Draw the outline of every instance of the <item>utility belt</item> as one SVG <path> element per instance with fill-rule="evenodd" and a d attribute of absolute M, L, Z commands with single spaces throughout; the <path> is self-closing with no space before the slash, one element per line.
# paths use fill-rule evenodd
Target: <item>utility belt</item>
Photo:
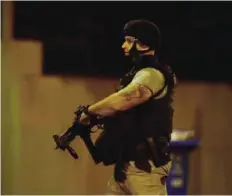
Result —
<path fill-rule="evenodd" d="M 96 147 L 101 156 L 101 159 L 104 165 L 111 165 L 111 164 L 127 162 L 131 161 L 135 161 L 139 162 L 149 160 L 153 161 L 154 165 L 158 167 L 165 165 L 166 163 L 170 161 L 169 144 L 169 138 L 166 136 L 162 136 L 144 137 L 144 139 L 135 142 L 131 137 L 133 136 L 128 135 L 128 137 L 120 140 L 115 139 L 115 137 L 112 138 L 111 134 L 107 134 L 107 132 L 103 132 L 98 138 L 95 144 Z"/>
<path fill-rule="evenodd" d="M 125 170 L 128 164 L 133 163 L 137 168 L 149 173 L 151 172 L 151 163 L 153 163 L 155 167 L 160 167 L 166 165 L 171 159 L 168 151 L 168 147 L 169 143 L 167 138 L 163 138 L 163 137 L 155 139 L 151 137 L 147 137 L 144 141 L 139 142 L 139 144 L 135 145 L 128 144 L 126 149 L 125 146 L 121 152 L 121 156 L 118 157 L 115 165 L 114 176 L 116 180 L 116 181 L 123 182 L 126 178 Z"/>
<path fill-rule="evenodd" d="M 123 162 L 136 161 L 134 162 L 152 161 L 157 168 L 166 164 L 170 161 L 170 155 L 168 145 L 169 147 L 169 142 L 167 138 L 163 137 L 154 138 L 152 137 L 146 137 L 145 140 L 136 145 L 131 147 L 129 145 L 128 149 L 124 149 L 122 153 L 122 157 L 121 157 Z"/>

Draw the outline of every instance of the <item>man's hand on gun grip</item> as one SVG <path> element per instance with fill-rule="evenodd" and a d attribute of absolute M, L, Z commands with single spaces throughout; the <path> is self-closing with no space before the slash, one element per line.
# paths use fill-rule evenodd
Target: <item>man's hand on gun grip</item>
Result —
<path fill-rule="evenodd" d="M 90 124 L 90 120 L 87 115 L 86 115 L 83 111 L 79 119 L 79 123 L 85 125 L 89 125 Z"/>
<path fill-rule="evenodd" d="M 88 109 L 90 105 L 86 105 L 88 106 L 84 106 L 82 113 L 80 114 L 77 120 L 79 124 L 86 126 L 94 126 L 99 124 L 99 116 L 95 115 L 90 113 Z"/>

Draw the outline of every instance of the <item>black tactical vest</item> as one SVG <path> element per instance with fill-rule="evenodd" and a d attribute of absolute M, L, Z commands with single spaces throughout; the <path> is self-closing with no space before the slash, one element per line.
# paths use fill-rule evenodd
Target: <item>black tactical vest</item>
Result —
<path fill-rule="evenodd" d="M 127 86 L 132 80 L 137 72 L 143 68 L 148 67 L 152 67 L 160 71 L 165 76 L 165 83 L 164 87 L 146 102 L 126 111 L 119 113 L 112 117 L 105 118 L 104 123 L 104 131 L 95 144 L 101 151 L 104 165 L 112 164 L 118 161 L 118 159 L 133 160 L 133 156 L 149 154 L 146 156 L 150 157 L 149 153 L 154 150 L 158 159 L 156 166 L 165 165 L 170 159 L 167 146 L 170 140 L 170 135 L 172 131 L 173 114 L 172 99 L 174 84 L 174 76 L 170 68 L 160 64 L 154 56 L 144 56 L 139 66 L 128 73 L 121 79 L 117 91 Z M 158 99 L 154 98 L 161 94 L 165 87 L 167 87 L 167 91 L 166 95 Z M 147 147 L 146 151 L 139 151 L 140 145 L 146 143 Z M 149 145 L 149 140 L 152 138 L 156 143 Z"/>

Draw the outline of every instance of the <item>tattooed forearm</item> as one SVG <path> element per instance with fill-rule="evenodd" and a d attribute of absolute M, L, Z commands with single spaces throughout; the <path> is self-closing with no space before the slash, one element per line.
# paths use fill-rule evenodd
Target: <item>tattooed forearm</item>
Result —
<path fill-rule="evenodd" d="M 135 84 L 131 85 L 126 88 L 125 88 L 118 92 L 118 95 L 123 97 L 126 101 L 131 101 L 133 99 L 142 99 L 143 97 L 147 98 L 148 97 L 146 96 L 151 94 L 151 91 L 149 89 L 142 85 L 138 84 Z"/>
<path fill-rule="evenodd" d="M 149 99 L 152 94 L 152 93 L 149 89 L 142 85 L 136 84 L 129 84 L 128 86 L 118 92 L 113 94 L 98 102 L 94 104 L 89 107 L 89 111 L 93 113 L 94 114 L 104 116 L 109 116 L 113 115 L 119 111 L 123 111 L 131 108 L 139 104 L 144 102 Z"/>

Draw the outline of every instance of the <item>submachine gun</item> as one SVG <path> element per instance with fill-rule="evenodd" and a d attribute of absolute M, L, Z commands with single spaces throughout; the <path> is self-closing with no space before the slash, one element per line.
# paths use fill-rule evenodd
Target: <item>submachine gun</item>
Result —
<path fill-rule="evenodd" d="M 90 121 L 91 123 L 88 125 L 83 125 L 78 122 L 82 113 L 89 107 L 80 105 L 77 109 L 75 113 L 76 116 L 74 121 L 71 127 L 66 131 L 60 135 L 53 135 L 53 138 L 56 144 L 56 148 L 54 149 L 59 149 L 63 151 L 67 150 L 74 159 L 79 159 L 78 155 L 72 147 L 70 147 L 70 143 L 77 137 L 79 136 L 84 142 L 89 151 L 92 158 L 97 165 L 101 161 L 98 153 L 97 152 L 96 148 L 93 143 L 91 139 L 90 134 L 92 133 L 91 129 L 96 125 L 100 128 L 100 120 L 95 119 Z"/>

